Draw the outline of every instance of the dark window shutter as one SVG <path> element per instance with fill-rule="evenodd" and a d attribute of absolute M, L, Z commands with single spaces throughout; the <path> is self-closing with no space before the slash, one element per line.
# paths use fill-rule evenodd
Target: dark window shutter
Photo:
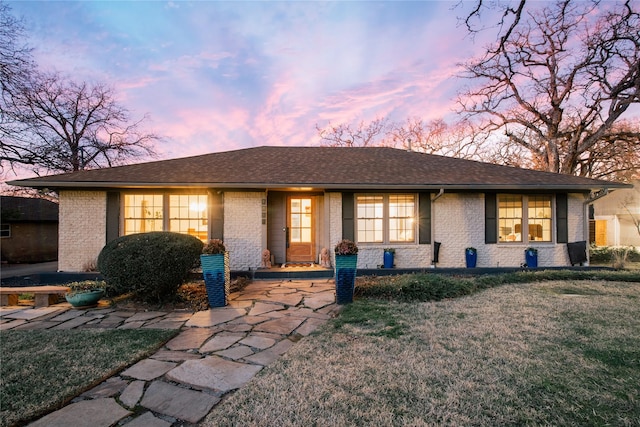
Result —
<path fill-rule="evenodd" d="M 485 193 L 485 244 L 493 244 L 497 243 L 497 197 L 496 193 Z"/>
<path fill-rule="evenodd" d="M 355 211 L 354 206 L 355 202 L 354 198 L 354 194 L 351 192 L 342 192 L 342 238 L 351 240 L 355 242 L 355 228 L 354 215 Z"/>
<path fill-rule="evenodd" d="M 106 244 L 114 240 L 119 237 L 120 213 L 120 193 L 116 192 L 107 192 L 106 219 Z"/>
<path fill-rule="evenodd" d="M 210 239 L 223 239 L 224 213 L 223 194 L 216 192 L 209 192 L 209 200 L 210 208 L 209 206 L 210 232 Z"/>
<path fill-rule="evenodd" d="M 557 243 L 568 243 L 568 197 L 567 193 L 557 193 L 556 196 L 556 210 L 557 232 Z"/>
<path fill-rule="evenodd" d="M 431 244 L 431 193 L 419 193 L 419 244 Z"/>

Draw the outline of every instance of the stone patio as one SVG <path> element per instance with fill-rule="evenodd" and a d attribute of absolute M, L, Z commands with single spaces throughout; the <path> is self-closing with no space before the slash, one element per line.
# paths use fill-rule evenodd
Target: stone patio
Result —
<path fill-rule="evenodd" d="M 179 329 L 180 333 L 154 354 L 128 368 L 78 397 L 68 405 L 39 419 L 29 426 L 65 427 L 70 426 L 183 426 L 196 424 L 210 412 L 226 393 L 241 387 L 290 348 L 300 339 L 308 335 L 336 314 L 339 307 L 335 303 L 335 285 L 332 279 L 313 279 L 309 280 L 284 280 L 254 281 L 242 291 L 230 295 L 228 306 L 194 313 L 184 312 L 139 312 L 118 310 L 106 307 L 84 310 L 74 310 L 66 303 L 40 308 L 17 306 L 0 307 L 0 330 L 17 329 L 143 328 L 158 328 Z"/>

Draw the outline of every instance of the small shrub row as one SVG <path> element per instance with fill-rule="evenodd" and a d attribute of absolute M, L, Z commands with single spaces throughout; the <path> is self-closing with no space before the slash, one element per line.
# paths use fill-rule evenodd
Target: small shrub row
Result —
<path fill-rule="evenodd" d="M 590 259 L 592 263 L 613 263 L 621 261 L 640 262 L 640 251 L 631 246 L 625 247 L 608 247 L 610 246 L 600 247 L 592 246 L 590 249 Z"/>
<path fill-rule="evenodd" d="M 198 261 L 203 248 L 203 243 L 194 236 L 169 232 L 150 232 L 124 236 L 116 239 L 106 245 L 102 250 L 98 258 L 98 267 L 107 282 L 106 293 L 110 296 L 132 293 L 143 300 L 151 302 L 160 302 L 169 300 L 175 296 L 180 285 L 184 283 L 190 271 Z"/>
<path fill-rule="evenodd" d="M 355 295 L 359 297 L 394 300 L 405 302 L 416 301 L 436 301 L 469 295 L 480 290 L 508 284 L 529 283 L 540 281 L 563 280 L 600 280 L 634 282 L 640 282 L 640 270 L 619 271 L 603 270 L 542 270 L 538 271 L 528 271 L 473 277 L 460 277 L 435 274 L 410 274 L 394 276 L 376 277 L 359 277 L 356 282 Z"/>

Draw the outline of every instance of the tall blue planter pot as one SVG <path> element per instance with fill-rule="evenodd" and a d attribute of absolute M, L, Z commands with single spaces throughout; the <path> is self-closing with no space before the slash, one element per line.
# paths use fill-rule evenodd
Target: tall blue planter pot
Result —
<path fill-rule="evenodd" d="M 525 250 L 525 259 L 527 267 L 532 268 L 537 268 L 538 266 L 538 256 L 537 252 L 530 250 Z"/>
<path fill-rule="evenodd" d="M 394 264 L 394 254 L 395 253 L 386 251 L 384 252 L 383 261 L 383 265 L 384 269 L 393 268 Z"/>
<path fill-rule="evenodd" d="M 229 293 L 230 281 L 229 258 L 228 252 L 223 254 L 203 254 L 200 256 L 203 274 L 210 307 L 223 307 L 227 305 Z"/>
<path fill-rule="evenodd" d="M 353 302 L 353 298 L 355 283 L 357 264 L 357 255 L 336 255 L 335 268 L 336 296 L 336 300 L 337 304 L 345 304 Z"/>
<path fill-rule="evenodd" d="M 465 250 L 465 254 L 466 266 L 468 268 L 475 268 L 477 263 L 477 251 Z"/>

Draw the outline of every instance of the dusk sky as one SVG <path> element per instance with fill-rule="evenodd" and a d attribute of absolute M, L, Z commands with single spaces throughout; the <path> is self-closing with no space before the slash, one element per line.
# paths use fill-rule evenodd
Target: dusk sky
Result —
<path fill-rule="evenodd" d="M 264 145 L 319 145 L 316 125 L 352 123 L 384 116 L 398 122 L 416 116 L 427 120 L 453 117 L 456 89 L 465 82 L 454 77 L 459 72 L 458 63 L 482 52 L 486 44 L 479 39 L 472 41 L 457 20 L 475 3 L 467 2 L 457 8 L 458 1 L 383 2 L 104 2 L 8 2 L 15 16 L 23 18 L 36 61 L 43 69 L 56 69 L 78 80 L 105 82 L 113 86 L 121 103 L 138 119 L 148 113 L 147 127 L 165 138 L 155 146 L 162 159 Z M 486 34 L 487 40 L 496 34 Z"/>

